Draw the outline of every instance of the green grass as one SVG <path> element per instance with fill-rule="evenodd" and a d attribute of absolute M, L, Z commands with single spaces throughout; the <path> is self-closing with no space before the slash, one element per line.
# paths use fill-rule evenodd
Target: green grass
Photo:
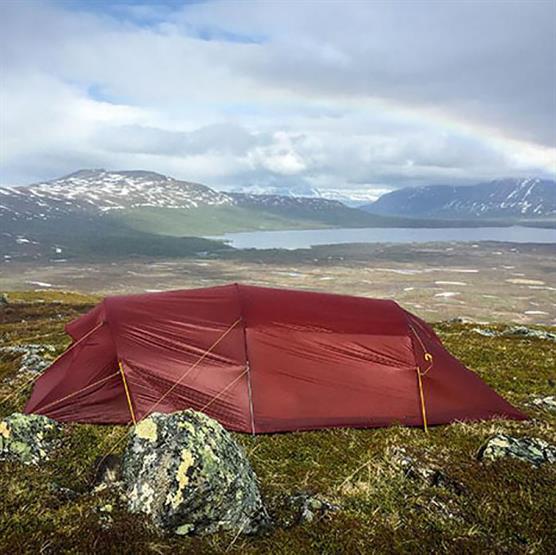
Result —
<path fill-rule="evenodd" d="M 526 411 L 534 418 L 527 422 L 497 421 L 434 427 L 428 436 L 421 429 L 397 427 L 373 430 L 336 430 L 256 436 L 236 434 L 236 438 L 242 443 L 260 479 L 262 491 L 272 513 L 280 514 L 280 497 L 300 489 L 321 494 L 342 506 L 342 510 L 321 520 L 288 529 L 277 529 L 264 536 L 236 538 L 225 533 L 201 539 L 162 537 L 143 518 L 128 514 L 122 505 L 105 494 L 87 494 L 95 459 L 125 432 L 120 426 L 65 425 L 63 445 L 52 461 L 38 468 L 0 462 L 0 553 L 70 552 L 77 553 L 222 553 L 227 549 L 232 553 L 553 553 L 556 545 L 556 465 L 546 465 L 536 469 L 514 459 L 488 464 L 478 462 L 475 454 L 493 431 L 532 436 L 556 442 L 556 415 L 528 407 L 529 394 L 555 394 L 556 345 L 546 341 L 510 338 L 485 338 L 471 331 L 473 326 L 441 323 L 435 326 L 449 350 L 510 401 Z M 62 324 L 88 309 L 97 300 L 93 297 L 52 292 L 18 293 L 13 305 L 0 311 L 0 343 L 41 342 L 53 343 L 60 352 L 67 344 Z M 389 454 L 395 446 L 404 446 L 416 459 L 437 465 L 464 488 L 460 495 L 444 488 L 426 486 L 403 477 L 390 463 Z M 6 358 L 0 360 L 0 399 L 22 383 L 14 373 L 18 361 Z M 30 389 L 26 389 L 12 401 L 0 406 L 0 416 L 21 409 Z M 98 508 L 108 502 L 114 504 L 113 523 L 105 526 Z M 82 493 L 72 501 L 52 490 L 52 482 Z"/>
<path fill-rule="evenodd" d="M 408 227 L 412 228 L 429 227 L 474 227 L 486 225 L 508 226 L 518 222 L 510 220 L 494 220 L 490 221 L 468 220 L 447 220 L 425 219 L 377 215 L 344 206 L 333 206 L 314 208 L 303 206 L 276 206 L 264 208 L 246 205 L 247 206 L 203 206 L 193 209 L 181 209 L 148 207 L 118 211 L 113 214 L 109 213 L 103 217 L 114 226 L 118 226 L 146 234 L 178 237 L 189 236 L 217 236 L 225 233 L 263 230 L 310 229 L 345 227 L 349 228 L 368 227 Z"/>
<path fill-rule="evenodd" d="M 194 209 L 148 208 L 130 210 L 120 212 L 114 216 L 122 223 L 132 229 L 143 232 L 162 235 L 168 235 L 178 237 L 188 235 L 212 236 L 230 232 L 261 230 L 296 229 L 322 227 L 326 225 L 322 222 L 306 218 L 297 218 L 233 206 L 208 206 Z"/>

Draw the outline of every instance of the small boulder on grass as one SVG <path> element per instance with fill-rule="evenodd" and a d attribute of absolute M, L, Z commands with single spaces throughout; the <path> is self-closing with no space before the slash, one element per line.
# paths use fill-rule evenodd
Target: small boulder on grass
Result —
<path fill-rule="evenodd" d="M 458 482 L 447 475 L 440 467 L 421 460 L 409 455 L 404 447 L 395 447 L 390 450 L 389 454 L 390 464 L 395 468 L 401 471 L 404 477 L 415 481 L 425 486 L 432 487 L 440 487 L 449 490 L 459 495 L 464 492 L 463 486 Z"/>
<path fill-rule="evenodd" d="M 306 492 L 301 492 L 291 496 L 289 499 L 289 504 L 295 515 L 293 523 L 296 524 L 300 524 L 306 522 L 311 522 L 316 519 L 324 517 L 327 513 L 339 510 L 339 506 L 317 495 L 313 495 Z"/>
<path fill-rule="evenodd" d="M 492 461 L 507 457 L 515 458 L 529 463 L 535 466 L 538 466 L 544 463 L 556 463 L 556 447 L 541 439 L 528 437 L 518 438 L 503 434 L 497 434 L 489 439 L 485 445 L 479 450 L 479 459 Z"/>
<path fill-rule="evenodd" d="M 219 423 L 200 412 L 188 410 L 169 414 L 155 413 L 136 425 L 122 458 L 122 477 L 129 510 L 147 514 L 156 526 L 166 532 L 181 535 L 202 535 L 224 530 L 239 533 L 255 533 L 263 529 L 268 524 L 268 517 L 260 496 L 256 477 L 242 449 Z"/>
<path fill-rule="evenodd" d="M 556 412 L 556 396 L 534 396 L 529 403 L 529 405 L 547 411 Z"/>
<path fill-rule="evenodd" d="M 37 464 L 48 459 L 51 452 L 58 444 L 57 437 L 62 427 L 53 420 L 45 416 L 39 415 L 14 413 L 9 416 L 0 419 L 0 460 L 21 462 L 27 464 Z"/>
<path fill-rule="evenodd" d="M 511 326 L 502 332 L 501 335 L 507 337 L 520 337 L 527 338 L 540 339 L 552 341 L 556 341 L 556 334 L 542 330 L 531 328 L 524 326 Z"/>

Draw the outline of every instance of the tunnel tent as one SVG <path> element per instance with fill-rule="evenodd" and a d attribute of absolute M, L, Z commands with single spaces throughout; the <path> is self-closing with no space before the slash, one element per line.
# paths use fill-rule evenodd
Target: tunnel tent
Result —
<path fill-rule="evenodd" d="M 496 418 L 525 419 L 525 415 L 508 403 L 445 349 L 438 337 L 427 324 L 392 301 L 314 292 L 232 284 L 218 287 L 110 297 L 65 327 L 74 342 L 38 379 L 25 409 L 27 413 L 43 414 L 61 422 L 116 423 L 136 422 L 155 412 L 171 412 L 190 408 L 205 412 L 230 430 L 259 433 L 342 427 L 370 428 L 396 424 L 418 426 Z"/>

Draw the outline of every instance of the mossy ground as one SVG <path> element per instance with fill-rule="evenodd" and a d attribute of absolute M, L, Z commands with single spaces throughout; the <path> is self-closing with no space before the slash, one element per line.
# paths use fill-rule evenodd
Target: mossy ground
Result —
<path fill-rule="evenodd" d="M 556 415 L 527 406 L 532 394 L 554 394 L 556 390 L 556 344 L 548 341 L 511 338 L 487 338 L 473 332 L 471 325 L 439 324 L 435 326 L 449 350 L 475 371 L 501 394 L 531 415 L 532 420 L 525 422 L 496 421 L 435 427 L 426 436 L 422 430 L 399 427 L 373 430 L 338 430 L 257 436 L 237 434 L 260 479 L 262 490 L 271 510 L 280 512 L 280 496 L 300 490 L 316 492 L 343 506 L 342 510 L 317 521 L 288 529 L 278 529 L 260 537 L 237 537 L 225 534 L 198 539 L 161 537 L 141 517 L 130 515 L 108 493 L 88 494 L 97 456 L 107 453 L 109 446 L 125 435 L 125 427 L 78 425 L 65 426 L 63 446 L 48 463 L 40 468 L 0 462 L 0 553 L 220 553 L 226 551 L 233 553 L 554 553 L 556 549 L 556 465 L 535 468 L 516 460 L 503 460 L 486 465 L 475 458 L 479 448 L 493 431 L 532 436 L 556 442 Z M 13 304 L 0 310 L 0 346 L 29 342 L 53 344 L 61 352 L 69 341 L 63 332 L 63 324 L 89 308 L 97 299 L 91 296 L 40 292 L 12 297 Z M 459 494 L 441 487 L 426 486 L 404 477 L 388 462 L 391 448 L 403 445 L 414 458 L 437 465 L 464 488 Z M 23 385 L 27 376 L 16 375 L 17 359 L 9 356 L 0 359 L 0 400 Z M 31 387 L 24 387 L 19 395 L 0 405 L 0 417 L 22 408 Z M 111 523 L 99 508 L 108 503 L 112 504 Z M 80 492 L 75 499 L 53 484 Z"/>

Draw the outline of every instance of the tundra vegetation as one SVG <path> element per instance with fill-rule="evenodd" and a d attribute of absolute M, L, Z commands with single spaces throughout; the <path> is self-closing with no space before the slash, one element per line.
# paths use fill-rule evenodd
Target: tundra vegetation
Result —
<path fill-rule="evenodd" d="M 503 332 L 508 326 L 442 322 L 434 326 L 449 350 L 511 402 L 532 416 L 527 422 L 495 421 L 480 423 L 459 423 L 431 428 L 428 436 L 420 429 L 397 426 L 372 430 L 345 429 L 255 436 L 234 433 L 235 439 L 242 445 L 258 477 L 263 499 L 277 526 L 262 535 L 246 536 L 223 532 L 202 537 L 161 536 L 144 516 L 129 513 L 110 487 L 93 490 L 96 461 L 127 433 L 124 426 L 63 425 L 59 445 L 48 459 L 37 465 L 0 462 L 0 553 L 44 552 L 117 553 L 295 553 L 402 553 L 429 552 L 554 553 L 556 546 L 556 464 L 535 465 L 511 457 L 490 461 L 477 459 L 481 447 L 495 434 L 542 439 L 551 444 L 556 443 L 556 414 L 548 404 L 533 401 L 556 394 L 556 342 L 531 335 L 479 334 L 477 328 Z M 88 310 L 98 299 L 91 295 L 44 291 L 9 293 L 9 303 L 0 307 L 0 399 L 13 395 L 0 406 L 0 418 L 22 410 L 31 386 L 25 384 L 34 374 L 21 364 L 22 354 L 11 347 L 31 344 L 53 346 L 44 350 L 44 358 L 53 358 L 67 346 L 68 339 L 63 330 L 64 323 Z M 292 526 L 286 515 L 286 499 L 302 492 L 321 496 L 339 508 Z M 114 452 L 122 452 L 126 443 L 122 440 Z M 553 334 L 555 327 L 537 327 Z"/>

